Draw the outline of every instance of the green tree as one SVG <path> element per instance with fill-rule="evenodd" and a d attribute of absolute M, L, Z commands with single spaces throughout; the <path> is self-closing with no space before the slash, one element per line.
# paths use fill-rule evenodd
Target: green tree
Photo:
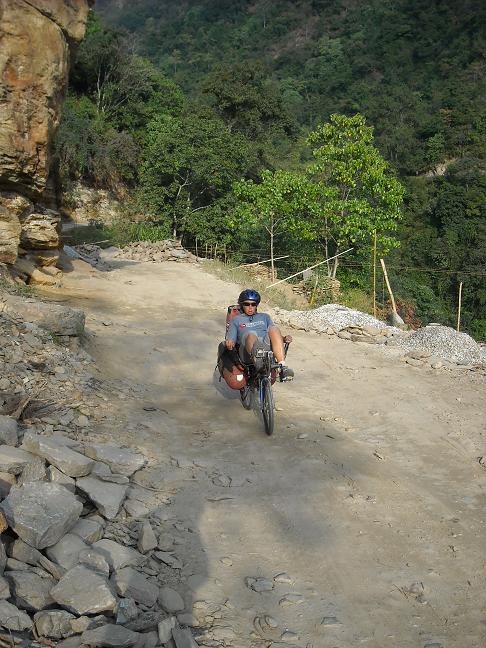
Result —
<path fill-rule="evenodd" d="M 323 235 L 327 256 L 331 242 L 336 255 L 344 245 L 354 245 L 359 247 L 368 244 L 375 230 L 382 254 L 399 244 L 391 235 L 397 228 L 397 223 L 400 216 L 404 190 L 373 143 L 373 128 L 366 126 L 364 117 L 358 114 L 352 117 L 333 114 L 327 124 L 319 126 L 308 138 L 308 142 L 313 148 L 314 162 L 308 168 L 309 177 L 319 186 L 322 204 L 321 214 Z M 330 275 L 335 278 L 338 262 L 336 257 Z"/>
<path fill-rule="evenodd" d="M 272 279 L 275 279 L 275 240 L 277 235 L 285 231 L 291 234 L 296 234 L 301 238 L 313 238 L 314 232 L 310 215 L 315 205 L 315 188 L 304 175 L 287 171 L 278 170 L 274 172 L 264 171 L 261 176 L 261 182 L 257 183 L 251 180 L 243 180 L 234 184 L 234 193 L 242 201 L 237 210 L 239 216 L 249 227 L 263 228 L 268 234 L 271 265 Z"/>
<path fill-rule="evenodd" d="M 217 202 L 231 190 L 232 183 L 245 172 L 251 158 L 251 152 L 245 139 L 229 132 L 222 120 L 208 112 L 202 113 L 190 112 L 177 117 L 166 115 L 157 116 L 148 126 L 140 173 L 140 185 L 137 202 L 152 216 L 161 219 L 173 236 L 182 236 L 187 232 L 191 232 L 196 221 L 200 237 L 204 237 L 204 222 L 209 223 Z M 202 218 L 201 211 L 207 211 L 206 218 Z"/>

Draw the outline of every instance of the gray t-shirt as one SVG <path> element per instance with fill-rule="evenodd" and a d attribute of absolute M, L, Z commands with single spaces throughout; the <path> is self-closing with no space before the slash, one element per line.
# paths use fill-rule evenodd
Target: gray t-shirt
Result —
<path fill-rule="evenodd" d="M 250 316 L 243 314 L 239 315 L 233 319 L 230 323 L 227 335 L 227 339 L 232 340 L 239 344 L 241 344 L 245 337 L 250 333 L 256 334 L 258 338 L 263 339 L 267 334 L 269 327 L 273 325 L 273 321 L 269 315 L 265 313 L 256 313 L 256 315 Z"/>

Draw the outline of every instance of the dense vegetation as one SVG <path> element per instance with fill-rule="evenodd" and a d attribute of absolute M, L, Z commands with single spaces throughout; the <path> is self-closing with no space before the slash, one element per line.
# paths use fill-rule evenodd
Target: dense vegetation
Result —
<path fill-rule="evenodd" d="M 484 287 L 486 244 L 484 149 L 484 6 L 479 0 L 447 1 L 400 0 L 396 2 L 343 0 L 320 1 L 204 0 L 175 3 L 168 0 L 97 1 L 97 8 L 114 32 L 93 19 L 72 75 L 71 90 L 57 144 L 61 183 L 80 176 L 88 182 L 130 191 L 135 207 L 157 222 L 161 235 L 174 232 L 190 244 L 195 240 L 225 246 L 242 257 L 267 253 L 272 243 L 279 255 L 291 255 L 285 262 L 291 271 L 322 257 L 325 245 L 334 253 L 339 239 L 337 218 L 322 227 L 322 221 L 339 212 L 335 165 L 319 171 L 316 140 L 332 114 L 363 115 L 374 131 L 370 146 L 387 182 L 392 182 L 394 168 L 406 190 L 397 248 L 387 239 L 392 280 L 404 309 L 415 320 L 452 322 L 459 282 L 464 281 L 464 324 L 475 336 L 486 337 L 486 291 Z M 370 233 L 379 226 L 377 210 L 350 238 L 356 252 L 344 258 L 337 275 L 344 289 L 370 292 Z M 247 207 L 258 204 L 260 215 L 273 211 L 263 199 L 268 185 L 275 194 L 283 188 L 286 225 L 269 238 L 267 223 Z M 376 207 L 360 180 L 356 197 Z M 340 227 L 357 220 L 347 204 Z M 398 185 L 393 195 L 402 195 Z"/>

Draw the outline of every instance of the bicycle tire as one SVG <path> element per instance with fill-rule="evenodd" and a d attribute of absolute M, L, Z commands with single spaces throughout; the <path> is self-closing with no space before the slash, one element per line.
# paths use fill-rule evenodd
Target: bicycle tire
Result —
<path fill-rule="evenodd" d="M 242 388 L 240 391 L 240 398 L 243 406 L 246 410 L 250 410 L 252 406 L 252 392 L 251 388 L 247 386 L 247 387 Z"/>
<path fill-rule="evenodd" d="M 272 435 L 274 431 L 274 408 L 272 388 L 270 380 L 267 378 L 263 378 L 261 384 L 261 408 L 265 431 L 268 436 Z"/>

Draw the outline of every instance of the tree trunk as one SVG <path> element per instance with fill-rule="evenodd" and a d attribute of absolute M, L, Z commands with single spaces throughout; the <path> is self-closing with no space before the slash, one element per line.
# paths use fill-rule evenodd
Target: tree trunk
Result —
<path fill-rule="evenodd" d="M 273 222 L 272 225 L 270 229 L 270 259 L 272 270 L 272 284 L 275 280 L 275 262 L 273 258 Z"/>
<path fill-rule="evenodd" d="M 331 275 L 331 279 L 335 279 L 336 278 L 336 274 L 339 263 L 339 259 L 336 257 L 333 262 L 333 265 Z M 339 252 L 339 249 L 337 247 L 335 252 L 336 256 Z"/>

